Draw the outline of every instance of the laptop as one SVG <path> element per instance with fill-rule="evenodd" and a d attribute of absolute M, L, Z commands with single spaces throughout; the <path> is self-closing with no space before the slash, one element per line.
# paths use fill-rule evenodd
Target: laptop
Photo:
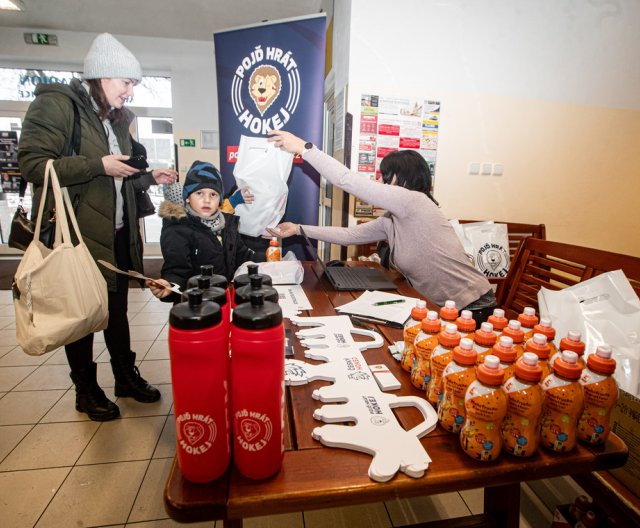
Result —
<path fill-rule="evenodd" d="M 326 276 L 333 286 L 335 290 L 357 291 L 372 290 L 396 290 L 396 285 L 387 278 L 381 270 L 374 268 L 359 266 L 350 267 L 346 266 L 333 266 L 327 267 L 324 262 L 320 259 L 314 246 L 302 228 L 300 228 L 300 233 L 304 239 L 313 258 L 319 262 L 323 269 Z"/>

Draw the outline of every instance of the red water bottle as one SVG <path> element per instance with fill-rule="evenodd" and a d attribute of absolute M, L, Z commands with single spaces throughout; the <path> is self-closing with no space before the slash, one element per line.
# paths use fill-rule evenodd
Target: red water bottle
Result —
<path fill-rule="evenodd" d="M 188 302 L 177 304 L 170 310 L 168 340 L 169 344 L 178 462 L 184 478 L 194 482 L 208 482 L 221 476 L 229 465 L 230 451 L 228 405 L 228 374 L 229 370 L 228 335 L 224 328 L 221 308 L 211 301 L 202 302 L 202 291 L 192 289 L 188 295 Z"/>
<path fill-rule="evenodd" d="M 278 304 L 264 300 L 263 293 L 251 293 L 250 302 L 239 304 L 233 311 L 231 330 L 231 347 L 232 353 L 231 372 L 234 463 L 242 475 L 253 479 L 261 479 L 271 476 L 281 468 L 284 452 L 284 376 L 285 338 L 282 311 Z"/>
<path fill-rule="evenodd" d="M 213 273 L 214 269 L 214 265 L 200 265 L 200 275 L 196 275 L 191 277 L 187 280 L 186 289 L 195 288 L 199 287 L 198 284 L 198 280 L 205 277 L 209 279 L 211 287 L 216 287 L 221 288 L 227 292 L 227 299 L 228 303 L 231 303 L 231 296 L 229 290 L 229 284 L 225 276 Z"/>

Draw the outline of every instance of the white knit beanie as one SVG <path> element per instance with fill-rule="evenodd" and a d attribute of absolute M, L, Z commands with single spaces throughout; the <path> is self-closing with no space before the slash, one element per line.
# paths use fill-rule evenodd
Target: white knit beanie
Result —
<path fill-rule="evenodd" d="M 84 60 L 84 64 L 83 79 L 116 78 L 132 79 L 140 82 L 142 78 L 142 73 L 140 64 L 131 52 L 109 33 L 104 33 L 97 36 L 94 40 Z"/>

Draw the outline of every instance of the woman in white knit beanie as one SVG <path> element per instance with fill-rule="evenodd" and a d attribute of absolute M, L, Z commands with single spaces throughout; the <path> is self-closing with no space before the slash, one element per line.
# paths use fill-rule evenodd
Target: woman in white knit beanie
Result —
<path fill-rule="evenodd" d="M 133 87 L 142 80 L 141 65 L 131 52 L 109 33 L 102 33 L 95 38 L 85 58 L 82 80 L 74 79 L 68 84 L 40 84 L 36 90 L 36 99 L 31 103 L 23 124 L 19 153 L 19 161 L 23 177 L 34 184 L 34 210 L 37 211 L 42 189 L 44 168 L 48 159 L 54 158 L 61 185 L 68 189 L 83 238 L 94 259 L 107 261 L 121 269 L 142 271 L 142 242 L 138 227 L 136 193 L 154 184 L 170 184 L 176 180 L 178 174 L 174 170 L 159 169 L 143 172 L 126 164 L 132 152 L 130 125 L 135 116 L 123 106 L 133 95 Z M 160 392 L 141 377 L 131 343 L 127 314 L 128 300 L 128 279 L 99 266 L 108 285 L 109 322 L 104 332 L 104 340 L 110 355 L 115 381 L 115 397 L 130 397 L 140 402 L 151 403 L 160 399 Z M 93 333 L 64 347 L 76 390 L 76 409 L 87 414 L 92 420 L 105 421 L 119 417 L 119 407 L 107 398 L 97 382 L 97 366 L 93 359 Z"/>

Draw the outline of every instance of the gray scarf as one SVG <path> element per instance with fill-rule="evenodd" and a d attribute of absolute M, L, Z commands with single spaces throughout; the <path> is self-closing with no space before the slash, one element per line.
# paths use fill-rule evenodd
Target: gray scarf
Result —
<path fill-rule="evenodd" d="M 205 217 L 197 213 L 193 210 L 189 204 L 186 204 L 186 209 L 189 214 L 197 218 L 216 235 L 225 227 L 225 220 L 222 213 L 219 209 L 214 215 Z"/>

